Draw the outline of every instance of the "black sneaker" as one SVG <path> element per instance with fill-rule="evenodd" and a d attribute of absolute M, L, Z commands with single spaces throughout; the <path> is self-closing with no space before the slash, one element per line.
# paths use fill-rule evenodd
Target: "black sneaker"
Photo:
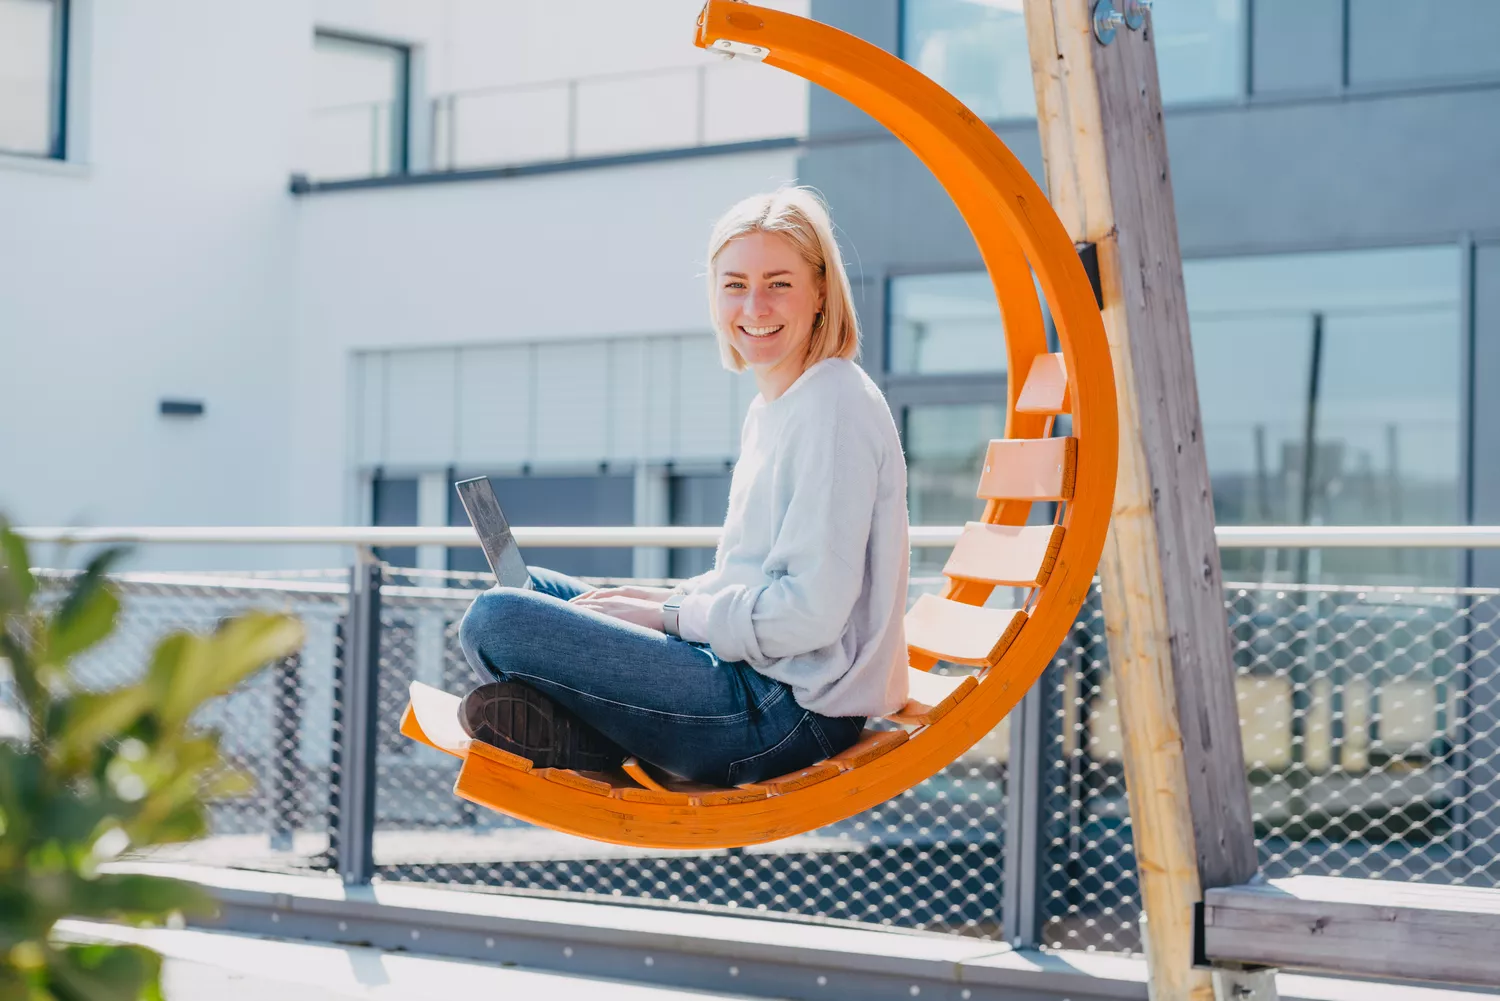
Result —
<path fill-rule="evenodd" d="M 470 737 L 528 759 L 538 768 L 554 767 L 586 771 L 606 771 L 619 767 L 628 754 L 595 729 L 536 689 L 518 682 L 493 682 L 478 687 L 462 699 L 459 711 L 459 723 Z"/>

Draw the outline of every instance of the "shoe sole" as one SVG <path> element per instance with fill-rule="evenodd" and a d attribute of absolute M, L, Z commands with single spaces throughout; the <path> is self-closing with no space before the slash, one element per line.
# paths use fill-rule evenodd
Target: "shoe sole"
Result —
<path fill-rule="evenodd" d="M 625 752 L 539 691 L 517 682 L 493 682 L 470 692 L 460 703 L 460 724 L 472 738 L 526 758 L 539 768 L 555 767 L 589 771 L 605 771 L 619 766 L 626 756 Z"/>

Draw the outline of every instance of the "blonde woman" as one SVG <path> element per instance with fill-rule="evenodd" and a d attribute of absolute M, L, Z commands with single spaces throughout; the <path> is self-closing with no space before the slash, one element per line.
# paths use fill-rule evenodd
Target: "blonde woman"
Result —
<path fill-rule="evenodd" d="M 637 587 L 597 589 L 550 571 L 533 569 L 533 590 L 497 587 L 477 597 L 459 629 L 462 650 L 486 683 L 463 700 L 461 719 L 470 735 L 548 766 L 606 770 L 630 754 L 682 777 L 723 786 L 758 781 L 815 763 L 856 743 L 867 718 L 897 710 L 907 698 L 903 624 L 909 565 L 905 464 L 896 429 L 882 393 L 856 364 L 859 335 L 848 282 L 825 204 L 808 189 L 788 188 L 744 199 L 714 226 L 708 250 L 709 311 L 726 368 L 752 371 L 759 391 L 745 418 L 724 529 L 713 569 L 673 590 Z"/>

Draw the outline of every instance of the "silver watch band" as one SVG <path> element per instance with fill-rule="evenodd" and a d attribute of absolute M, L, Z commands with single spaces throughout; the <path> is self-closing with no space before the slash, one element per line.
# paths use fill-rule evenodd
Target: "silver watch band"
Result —
<path fill-rule="evenodd" d="M 680 638 L 679 619 L 679 613 L 684 594 L 680 592 L 674 591 L 664 601 L 662 607 L 663 629 L 667 634 Z"/>

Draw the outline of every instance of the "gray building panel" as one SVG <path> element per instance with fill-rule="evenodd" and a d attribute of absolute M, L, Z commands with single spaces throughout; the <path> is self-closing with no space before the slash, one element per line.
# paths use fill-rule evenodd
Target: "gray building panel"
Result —
<path fill-rule="evenodd" d="M 1500 50 L 1489 27 L 1494 16 L 1494 4 L 1488 0 L 1442 0 L 1438 2 L 1411 3 L 1400 0 L 1348 0 L 1350 83 L 1354 85 L 1388 85 L 1493 76 L 1500 72 Z"/>
<path fill-rule="evenodd" d="M 1269 93 L 1335 91 L 1340 87 L 1343 38 L 1343 0 L 1257 0 L 1252 21 L 1252 91 L 1258 94 Z"/>

